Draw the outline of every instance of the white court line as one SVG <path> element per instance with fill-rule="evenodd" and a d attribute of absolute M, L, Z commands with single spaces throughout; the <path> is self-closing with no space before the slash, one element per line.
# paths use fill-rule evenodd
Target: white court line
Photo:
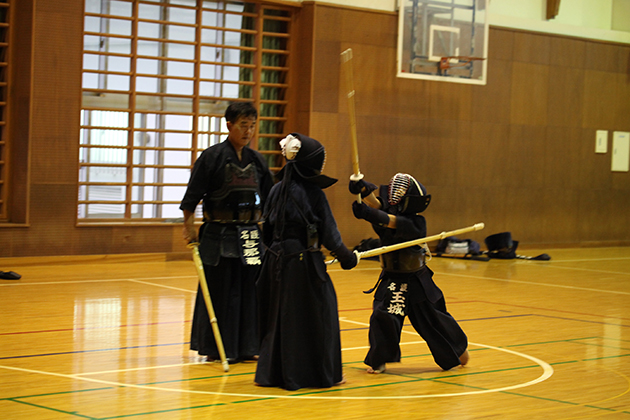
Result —
<path fill-rule="evenodd" d="M 510 279 L 503 279 L 488 277 L 475 276 L 456 273 L 451 273 L 434 271 L 434 273 L 442 275 L 454 276 L 472 278 L 476 279 L 497 281 L 504 282 L 525 284 L 539 286 L 553 287 L 585 291 L 616 294 L 626 295 L 630 295 L 630 292 L 617 291 L 598 289 L 581 287 L 564 285 L 544 283 Z"/>
<path fill-rule="evenodd" d="M 608 261 L 615 261 L 630 260 L 630 257 L 614 257 L 609 258 L 588 258 L 580 259 L 558 260 L 552 260 L 546 262 L 555 263 L 562 263 L 583 262 Z"/>
<path fill-rule="evenodd" d="M 630 292 L 616 291 L 600 289 L 544 283 L 519 280 L 509 279 L 505 279 L 468 275 L 458 273 L 444 272 L 433 270 L 437 274 L 442 275 L 455 276 L 485 280 L 487 280 L 516 283 L 540 286 L 553 287 L 584 291 L 605 293 L 626 295 L 630 295 Z M 1 283 L 0 287 L 5 286 L 19 286 L 42 285 L 71 284 L 83 283 L 106 282 L 128 281 L 140 283 L 182 291 L 190 293 L 196 293 L 196 290 L 191 290 L 176 288 L 155 283 L 145 282 L 140 279 L 126 278 L 120 279 L 85 280 L 67 281 L 37 282 L 25 283 L 21 282 L 9 283 Z M 155 277 L 143 278 L 147 280 L 168 279 L 174 279 L 195 278 L 195 276 L 175 276 L 171 277 Z M 353 269 L 353 271 L 381 271 L 380 267 L 373 268 Z M 612 274 L 628 275 L 628 273 L 621 273 L 593 270 L 601 273 Z M 344 271 L 340 269 L 338 270 L 327 270 L 330 271 Z M 567 268 L 565 267 L 553 267 L 556 268 Z M 577 270 L 586 270 L 584 269 L 576 269 Z"/>
<path fill-rule="evenodd" d="M 360 397 L 355 397 L 343 395 L 336 396 L 312 395 L 289 395 L 255 394 L 220 392 L 167 388 L 162 387 L 132 384 L 88 378 L 82 375 L 93 375 L 105 373 L 119 373 L 136 370 L 153 369 L 201 364 L 202 363 L 193 363 L 129 369 L 86 373 L 69 375 L 0 365 L 0 369 L 5 369 L 29 373 L 39 374 L 79 380 L 113 386 L 156 391 L 212 395 L 221 395 L 234 397 L 288 399 L 343 400 L 374 400 L 413 399 L 447 397 L 484 394 L 508 391 L 533 385 L 544 381 L 553 375 L 554 370 L 548 363 L 529 355 L 506 349 L 493 346 L 469 342 L 472 345 L 508 353 L 531 360 L 542 368 L 543 372 L 538 378 L 524 383 L 492 389 L 470 391 L 455 393 L 390 396 L 380 396 L 376 395 Z M 369 324 L 340 318 L 340 321 L 366 326 Z M 423 343 L 425 341 L 401 343 L 403 345 Z M 343 351 L 358 349 L 360 348 L 348 348 Z M 229 377 L 229 373 L 224 373 L 223 377 Z M 343 387 L 338 390 L 343 391 Z M 410 334 L 414 333 L 403 331 Z"/>
<path fill-rule="evenodd" d="M 622 272 L 612 271 L 593 269 L 585 268 L 573 267 L 557 266 L 549 267 L 549 268 L 562 269 L 572 270 L 583 271 L 593 272 L 605 274 L 612 274 L 626 276 L 630 275 L 630 273 L 626 272 Z"/>
<path fill-rule="evenodd" d="M 138 280 L 136 279 L 128 279 L 129 282 L 133 282 L 143 284 L 164 288 L 180 291 L 192 293 L 196 293 L 198 291 L 196 290 L 191 290 L 185 289 L 169 286 Z"/>
<path fill-rule="evenodd" d="M 94 280 L 85 280 L 63 281 L 39 282 L 28 282 L 14 281 L 14 283 L 1 283 L 0 286 L 21 286 L 42 285 L 46 285 L 69 284 L 87 283 L 104 282 L 110 282 L 125 281 L 128 279 L 98 279 Z"/>
<path fill-rule="evenodd" d="M 113 373 L 122 373 L 136 371 L 152 370 L 157 369 L 176 367 L 181 367 L 193 365 L 202 365 L 207 363 L 205 361 L 196 362 L 175 364 L 168 365 L 150 366 L 136 368 L 122 369 L 104 371 L 92 372 L 88 372 L 76 374 L 72 375 L 79 377 L 79 376 L 94 375 L 106 374 Z"/>
<path fill-rule="evenodd" d="M 535 379 L 524 383 L 498 388 L 455 393 L 433 394 L 406 395 L 396 396 L 383 396 L 373 395 L 361 397 L 355 397 L 344 395 L 335 396 L 313 395 L 290 395 L 256 394 L 203 391 L 184 389 L 178 389 L 153 386 L 131 384 L 113 381 L 109 381 L 83 377 L 76 374 L 72 375 L 64 374 L 0 365 L 0 369 L 4 369 L 22 372 L 52 376 L 113 386 L 155 391 L 210 395 L 220 395 L 233 397 L 256 398 L 293 399 L 338 400 L 376 400 L 412 399 L 446 397 L 483 394 L 508 391 L 533 385 L 541 382 L 547 379 L 553 375 L 553 368 L 548 364 L 541 360 L 525 354 L 497 347 L 479 344 L 471 343 L 470 344 L 513 354 L 531 360 L 540 366 L 543 370 L 542 375 Z M 229 376 L 229 373 L 224 373 L 222 377 Z M 343 391 L 343 387 L 338 390 Z"/>
<path fill-rule="evenodd" d="M 13 281 L 13 283 L 0 283 L 0 286 L 20 286 L 43 285 L 72 284 L 88 283 L 105 282 L 122 282 L 133 281 L 140 282 L 143 280 L 175 279 L 198 278 L 195 276 L 169 276 L 165 277 L 161 276 L 162 277 L 136 278 L 105 279 L 103 279 L 62 281 L 38 282 L 29 282 Z M 153 284 L 157 286 L 161 286 L 162 285 Z M 162 287 L 168 287 L 167 285 Z"/>

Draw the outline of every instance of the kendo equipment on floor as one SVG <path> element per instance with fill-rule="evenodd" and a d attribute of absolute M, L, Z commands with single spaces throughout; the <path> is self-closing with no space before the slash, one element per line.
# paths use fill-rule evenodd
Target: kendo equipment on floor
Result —
<path fill-rule="evenodd" d="M 510 232 L 503 232 L 487 236 L 484 241 L 489 251 L 484 252 L 489 258 L 504 259 L 516 259 L 514 258 L 522 259 L 547 261 L 551 259 L 549 255 L 545 253 L 539 255 L 535 257 L 524 256 L 516 254 L 516 250 L 519 242 L 512 239 Z"/>
<path fill-rule="evenodd" d="M 439 257 L 461 259 L 467 259 L 481 261 L 488 261 L 491 259 L 487 256 L 482 254 L 479 242 L 469 239 L 459 239 L 456 237 L 452 236 L 443 239 L 439 241 L 436 247 L 434 256 Z"/>
<path fill-rule="evenodd" d="M 6 271 L 0 271 L 0 279 L 11 280 L 19 280 L 21 277 L 21 275 L 13 271 L 4 272 Z"/>

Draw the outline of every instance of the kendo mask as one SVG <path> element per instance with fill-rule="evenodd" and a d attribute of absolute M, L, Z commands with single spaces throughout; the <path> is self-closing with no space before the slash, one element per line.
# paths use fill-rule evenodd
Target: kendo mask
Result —
<path fill-rule="evenodd" d="M 322 174 L 323 169 L 326 161 L 326 154 L 324 146 L 318 141 L 307 136 L 297 133 L 292 133 L 280 141 L 282 152 L 287 161 L 287 165 L 282 169 L 278 175 L 281 179 L 285 174 L 288 166 L 292 166 L 292 171 L 299 177 L 318 186 L 323 189 L 332 185 L 338 180 Z"/>
<path fill-rule="evenodd" d="M 411 175 L 399 173 L 390 179 L 388 194 L 389 205 L 396 206 L 400 214 L 414 214 L 422 212 L 426 209 L 429 204 L 431 199 L 431 195 L 427 194 L 425 187 L 414 179 Z"/>

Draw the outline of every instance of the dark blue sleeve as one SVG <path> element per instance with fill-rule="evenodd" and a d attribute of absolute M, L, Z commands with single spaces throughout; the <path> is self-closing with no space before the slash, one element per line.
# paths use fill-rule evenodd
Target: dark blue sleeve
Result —
<path fill-rule="evenodd" d="M 318 230 L 320 242 L 325 248 L 331 251 L 337 250 L 343 243 L 337 224 L 324 191 L 318 188 L 316 194 L 313 194 L 316 198 L 314 205 L 315 212 L 319 218 L 318 225 Z"/>
<path fill-rule="evenodd" d="M 207 194 L 218 189 L 223 185 L 224 175 L 220 169 L 225 167 L 227 160 L 224 143 L 221 143 L 204 150 L 194 164 L 188 184 L 186 192 L 181 202 L 180 207 L 181 210 L 188 210 L 194 212 L 196 207 L 205 196 Z"/>
<path fill-rule="evenodd" d="M 407 241 L 416 239 L 426 237 L 426 222 L 424 217 L 420 215 L 410 215 L 408 216 L 396 216 L 396 230 L 395 237 L 401 241 Z"/>

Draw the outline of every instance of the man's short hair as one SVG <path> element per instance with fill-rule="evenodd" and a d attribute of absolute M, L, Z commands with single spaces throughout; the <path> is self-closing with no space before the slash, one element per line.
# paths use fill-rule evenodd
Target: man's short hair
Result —
<path fill-rule="evenodd" d="M 226 121 L 233 123 L 237 121 L 241 117 L 252 117 L 257 118 L 257 110 L 252 102 L 232 102 L 227 108 L 225 112 L 225 117 Z"/>

